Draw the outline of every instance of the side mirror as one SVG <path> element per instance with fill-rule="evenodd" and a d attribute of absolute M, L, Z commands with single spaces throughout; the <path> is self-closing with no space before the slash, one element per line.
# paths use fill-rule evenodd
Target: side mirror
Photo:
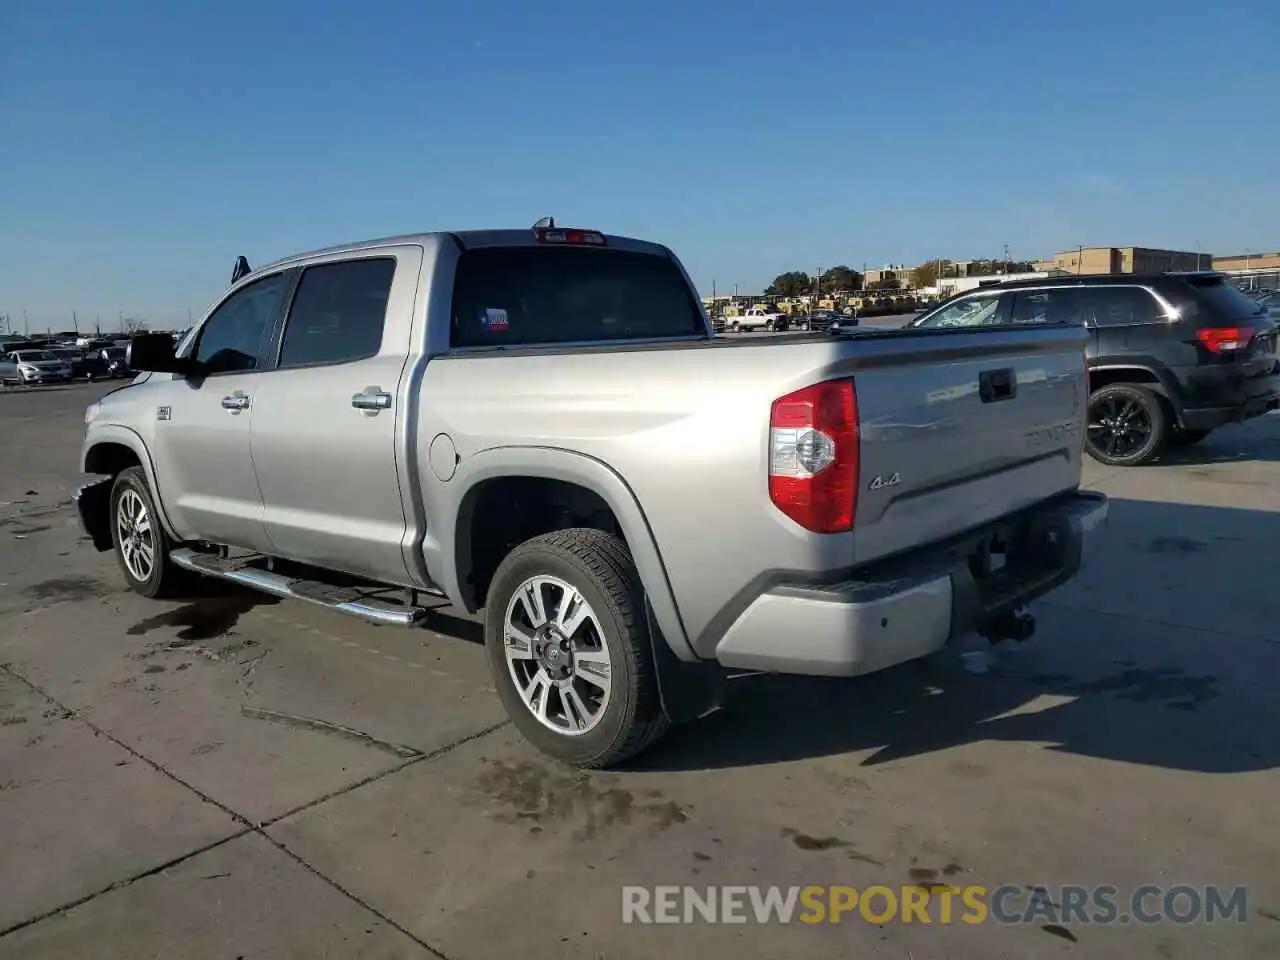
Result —
<path fill-rule="evenodd" d="M 127 348 L 125 362 L 129 369 L 142 372 L 169 373 L 187 374 L 190 366 L 188 362 L 175 356 L 175 344 L 168 334 L 135 334 Z"/>

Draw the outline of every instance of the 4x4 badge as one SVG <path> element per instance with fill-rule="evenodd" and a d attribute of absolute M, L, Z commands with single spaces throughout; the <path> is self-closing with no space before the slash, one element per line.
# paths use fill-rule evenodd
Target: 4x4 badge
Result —
<path fill-rule="evenodd" d="M 157 420 L 162 421 L 167 421 L 171 420 L 171 408 L 168 406 L 161 406 L 157 408 Z"/>
<path fill-rule="evenodd" d="M 894 472 L 886 479 L 881 474 L 877 474 L 870 483 L 868 489 L 873 491 L 897 485 L 902 481 L 899 472 Z"/>

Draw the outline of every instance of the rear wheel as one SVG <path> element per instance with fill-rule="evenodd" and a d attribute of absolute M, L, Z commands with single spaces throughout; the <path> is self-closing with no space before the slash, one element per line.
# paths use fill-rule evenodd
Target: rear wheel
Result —
<path fill-rule="evenodd" d="M 170 543 L 159 522 L 156 507 L 141 467 L 131 467 L 122 471 L 115 480 L 110 499 L 112 542 L 118 563 L 130 588 L 141 595 L 151 598 L 160 598 L 174 595 L 183 580 L 182 571 L 169 562 Z"/>
<path fill-rule="evenodd" d="M 1168 419 L 1158 397 L 1149 389 L 1129 384 L 1113 384 L 1094 391 L 1090 396 L 1087 429 L 1086 449 L 1093 458 L 1105 464 L 1119 466 L 1133 466 L 1148 462 L 1160 453 L 1168 439 Z"/>
<path fill-rule="evenodd" d="M 495 686 L 505 708 L 522 734 L 542 752 L 576 766 L 596 768 L 618 763 L 648 748 L 670 727 L 662 711 L 644 612 L 644 594 L 628 549 L 620 539 L 597 529 L 575 528 L 533 538 L 513 550 L 498 567 L 488 591 L 485 619 L 485 640 Z"/>
<path fill-rule="evenodd" d="M 737 333 L 741 331 L 741 326 L 739 322 L 735 321 L 730 326 L 731 332 Z"/>

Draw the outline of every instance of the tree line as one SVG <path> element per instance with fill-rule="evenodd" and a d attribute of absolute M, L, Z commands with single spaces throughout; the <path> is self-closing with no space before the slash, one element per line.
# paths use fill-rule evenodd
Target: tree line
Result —
<path fill-rule="evenodd" d="M 767 296 L 790 297 L 818 294 L 840 294 L 866 290 L 918 289 L 935 285 L 941 275 L 943 279 L 960 277 L 989 276 L 1000 274 L 1028 272 L 1034 269 L 1032 263 L 1003 260 L 988 260 L 970 261 L 961 266 L 944 259 L 926 262 L 909 270 L 896 271 L 893 277 L 883 277 L 864 286 L 864 274 L 845 265 L 836 266 L 814 275 L 798 270 L 788 271 L 778 275 L 762 292 Z"/>

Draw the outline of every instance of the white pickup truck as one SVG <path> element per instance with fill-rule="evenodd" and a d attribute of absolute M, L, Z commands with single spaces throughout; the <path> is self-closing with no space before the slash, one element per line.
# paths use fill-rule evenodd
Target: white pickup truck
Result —
<path fill-rule="evenodd" d="M 485 637 L 497 695 L 527 738 L 548 754 L 585 767 L 613 764 L 652 744 L 671 721 L 695 719 L 719 702 L 727 669 L 853 676 L 929 655 L 965 633 L 1025 640 L 1034 623 L 1020 608 L 1073 576 L 1107 511 L 1105 496 L 1079 490 L 1086 395 L 1083 326 L 1053 323 L 716 339 L 681 264 L 665 246 L 592 231 L 550 228 L 419 234 L 300 254 L 254 270 L 238 265 L 232 286 L 177 347 L 166 333 L 134 338 L 130 367 L 146 373 L 87 409 L 82 469 L 101 478 L 76 492 L 82 521 L 98 549 L 115 550 L 125 582 L 146 597 L 172 596 L 190 571 L 390 624 L 431 620 L 433 603 L 485 612 Z"/>
<path fill-rule="evenodd" d="M 741 315 L 735 317 L 727 318 L 727 328 L 733 332 L 765 330 L 773 330 L 778 327 L 786 315 L 780 312 L 771 312 L 759 307 L 753 307 Z"/>

